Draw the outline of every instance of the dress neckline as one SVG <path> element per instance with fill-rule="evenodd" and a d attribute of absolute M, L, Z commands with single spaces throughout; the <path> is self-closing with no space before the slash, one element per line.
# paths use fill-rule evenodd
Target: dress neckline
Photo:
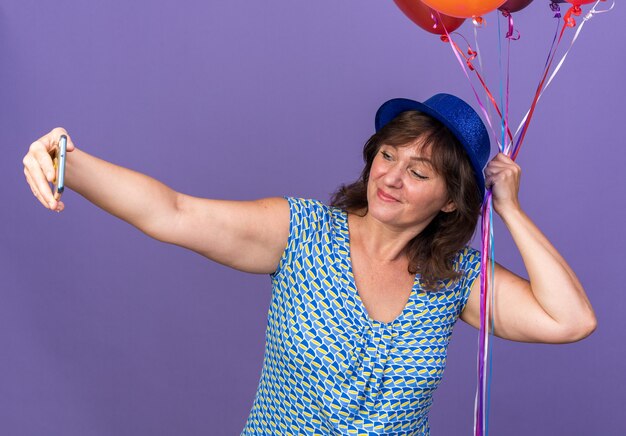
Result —
<path fill-rule="evenodd" d="M 346 266 L 347 278 L 351 288 L 354 290 L 353 295 L 357 301 L 357 305 L 360 309 L 362 317 L 369 323 L 374 326 L 385 327 L 390 327 L 402 321 L 415 298 L 419 284 L 418 274 L 414 278 L 412 288 L 408 299 L 400 314 L 394 320 L 387 322 L 374 319 L 370 316 L 359 294 L 352 266 L 352 258 L 348 218 L 348 214 L 345 210 L 340 210 L 340 230 L 343 236 L 342 247 L 347 253 L 343 260 Z"/>

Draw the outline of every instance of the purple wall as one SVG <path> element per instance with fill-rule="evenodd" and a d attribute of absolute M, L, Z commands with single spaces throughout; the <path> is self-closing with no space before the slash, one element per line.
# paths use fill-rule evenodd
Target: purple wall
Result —
<path fill-rule="evenodd" d="M 441 90 L 458 94 L 474 104 L 474 97 L 449 47 L 405 18 L 390 0 L 261 1 L 64 1 L 4 0 L 0 8 L 0 116 L 4 202 L 0 215 L 0 434 L 14 436 L 232 435 L 240 433 L 252 403 L 262 364 L 265 319 L 270 297 L 270 278 L 233 272 L 185 250 L 153 241 L 130 226 L 102 212 L 71 191 L 65 194 L 66 211 L 58 215 L 41 208 L 23 178 L 21 160 L 31 142 L 57 125 L 67 128 L 79 148 L 108 160 L 150 174 L 178 190 L 199 196 L 242 199 L 289 194 L 326 200 L 335 187 L 358 176 L 362 143 L 372 133 L 374 112 L 385 99 L 402 96 L 423 99 Z M 553 346 L 494 341 L 491 431 L 493 435 L 625 435 L 626 374 L 623 338 L 626 299 L 623 284 L 626 209 L 624 175 L 625 148 L 619 126 L 623 125 L 626 67 L 624 40 L 618 30 L 626 17 L 621 6 L 588 22 L 557 79 L 542 99 L 519 159 L 525 173 L 521 195 L 524 207 L 571 264 L 584 284 L 600 320 L 597 332 L 581 343 Z M 431 418 L 434 435 L 472 434 L 477 332 L 459 322 L 451 345 L 446 376 L 435 398 Z M 514 17 L 523 38 L 512 44 L 512 120 L 519 120 L 533 94 L 555 27 L 546 0 L 538 0 Z M 490 14 L 479 38 L 488 79 L 497 92 L 496 15 Z M 525 273 L 507 231 L 497 222 L 496 249 L 498 260 L 521 275 Z M 468 22 L 460 30 L 470 38 L 473 30 Z"/>

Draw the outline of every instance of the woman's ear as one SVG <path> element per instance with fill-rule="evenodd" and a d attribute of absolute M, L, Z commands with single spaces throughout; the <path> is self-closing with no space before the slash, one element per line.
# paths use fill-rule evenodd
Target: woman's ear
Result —
<path fill-rule="evenodd" d="M 448 201 L 441 209 L 442 212 L 448 213 L 452 212 L 456 210 L 456 206 L 454 202 L 452 200 L 448 200 Z"/>

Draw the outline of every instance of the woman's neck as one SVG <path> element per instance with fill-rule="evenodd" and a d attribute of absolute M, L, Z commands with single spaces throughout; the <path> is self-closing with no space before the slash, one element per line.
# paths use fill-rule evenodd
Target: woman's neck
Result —
<path fill-rule="evenodd" d="M 407 260 L 406 255 L 406 251 L 408 244 L 419 232 L 413 229 L 399 229 L 388 226 L 373 218 L 367 213 L 364 215 L 349 213 L 348 220 L 350 240 L 351 246 L 355 246 L 365 254 L 370 260 L 378 262 L 391 264 L 400 262 L 405 263 Z"/>

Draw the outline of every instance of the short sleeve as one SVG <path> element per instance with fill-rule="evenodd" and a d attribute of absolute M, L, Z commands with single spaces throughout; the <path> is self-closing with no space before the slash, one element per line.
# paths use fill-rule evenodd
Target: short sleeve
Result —
<path fill-rule="evenodd" d="M 467 246 L 459 251 L 456 261 L 458 270 L 462 274 L 459 282 L 461 297 L 458 311 L 459 316 L 465 307 L 469 298 L 473 284 L 479 277 L 481 265 L 481 252 L 471 247 Z"/>
<path fill-rule="evenodd" d="M 297 256 L 309 242 L 314 234 L 319 231 L 321 227 L 327 219 L 330 213 L 330 208 L 321 202 L 316 200 L 288 197 L 283 197 L 288 201 L 290 212 L 290 224 L 288 241 L 275 272 L 270 275 L 273 279 L 279 276 L 284 269 L 286 265 L 290 265 Z"/>

